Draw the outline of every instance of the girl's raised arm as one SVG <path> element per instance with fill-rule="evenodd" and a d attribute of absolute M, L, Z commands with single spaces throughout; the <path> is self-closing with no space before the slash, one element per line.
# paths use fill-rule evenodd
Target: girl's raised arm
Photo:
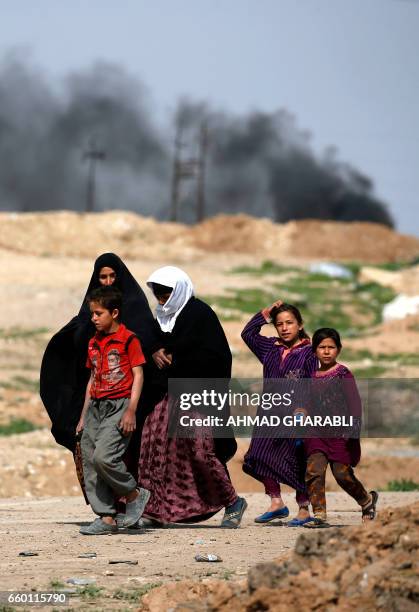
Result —
<path fill-rule="evenodd" d="M 253 316 L 251 320 L 246 325 L 241 334 L 242 339 L 259 360 L 263 363 L 264 358 L 278 338 L 262 336 L 260 333 L 262 326 L 268 323 L 265 317 L 262 313 L 262 311 Z"/>

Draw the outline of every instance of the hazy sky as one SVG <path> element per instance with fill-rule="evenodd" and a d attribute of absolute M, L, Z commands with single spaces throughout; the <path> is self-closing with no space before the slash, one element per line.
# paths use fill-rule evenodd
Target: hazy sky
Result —
<path fill-rule="evenodd" d="M 400 231 L 419 234 L 419 1 L 412 0 L 61 0 L 0 0 L 0 54 L 22 47 L 53 83 L 73 70 L 88 67 L 98 58 L 118 63 L 148 86 L 157 120 L 166 119 L 181 95 L 208 100 L 216 107 L 239 113 L 257 109 L 270 112 L 284 107 L 296 115 L 298 125 L 313 133 L 313 146 L 319 151 L 328 145 L 336 145 L 340 159 L 353 163 L 375 181 L 377 195 L 387 201 Z"/>

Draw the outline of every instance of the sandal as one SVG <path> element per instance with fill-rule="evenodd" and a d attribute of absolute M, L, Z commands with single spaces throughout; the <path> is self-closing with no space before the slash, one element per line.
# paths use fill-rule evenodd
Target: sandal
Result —
<path fill-rule="evenodd" d="M 331 526 L 327 521 L 321 518 L 315 517 L 314 518 L 311 522 L 310 522 L 302 526 L 305 528 L 309 529 L 313 529 L 330 528 Z"/>
<path fill-rule="evenodd" d="M 313 521 L 314 519 L 313 517 L 309 516 L 309 517 L 302 519 L 300 519 L 296 517 L 292 519 L 286 523 L 284 524 L 288 527 L 300 527 L 304 526 L 308 523 Z"/>
<path fill-rule="evenodd" d="M 373 490 L 369 492 L 371 496 L 371 501 L 366 507 L 362 508 L 362 518 L 363 522 L 371 521 L 376 518 L 376 507 L 378 499 L 378 493 Z"/>

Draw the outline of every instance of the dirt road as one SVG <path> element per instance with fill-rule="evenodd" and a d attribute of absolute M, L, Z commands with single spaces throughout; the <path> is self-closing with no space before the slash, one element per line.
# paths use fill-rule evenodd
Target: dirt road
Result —
<path fill-rule="evenodd" d="M 75 609 L 88 608 L 105 609 L 138 609 L 138 602 L 132 601 L 154 585 L 183 578 L 204 579 L 210 575 L 228 580 L 240 580 L 246 575 L 248 568 L 260 562 L 286 556 L 293 546 L 302 528 L 288 528 L 273 524 L 262 526 L 254 524 L 253 517 L 264 509 L 266 502 L 264 494 L 246 494 L 249 505 L 240 530 L 221 530 L 218 525 L 222 516 L 218 515 L 205 523 L 189 526 L 175 526 L 165 529 L 130 530 L 111 536 L 79 536 L 79 526 L 92 519 L 91 511 L 79 497 L 25 499 L 21 498 L 4 499 L 0 503 L 0 529 L 2 555 L 0 561 L 0 590 L 28 591 L 73 588 L 66 581 L 72 577 L 94 579 L 93 586 L 87 588 L 84 596 L 72 596 L 70 608 Z M 360 516 L 353 501 L 342 493 L 330 493 L 328 497 L 330 522 L 335 525 L 352 525 L 360 523 Z M 380 493 L 380 508 L 407 504 L 419 499 L 419 492 L 407 493 Z M 220 563 L 199 563 L 194 560 L 196 553 L 215 553 L 224 560 Z M 111 560 L 137 561 L 139 565 L 109 564 Z M 292 513 L 296 507 L 291 495 L 285 496 Z M 38 556 L 26 557 L 18 556 L 23 551 L 37 552 Z M 82 553 L 95 552 L 96 558 L 78 558 Z"/>

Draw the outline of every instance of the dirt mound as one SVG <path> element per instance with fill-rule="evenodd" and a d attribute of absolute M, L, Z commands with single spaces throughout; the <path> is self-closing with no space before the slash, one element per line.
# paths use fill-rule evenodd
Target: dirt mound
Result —
<path fill-rule="evenodd" d="M 292 222 L 285 224 L 276 224 L 267 219 L 259 219 L 243 214 L 237 215 L 219 215 L 209 219 L 189 229 L 192 244 L 196 247 L 206 251 L 247 253 L 251 251 L 260 254 L 262 253 L 273 258 L 283 255 L 292 255 L 293 246 L 292 241 L 296 233 L 296 223 Z"/>
<path fill-rule="evenodd" d="M 365 338 L 352 338 L 346 342 L 346 346 L 356 350 L 361 350 L 368 345 L 368 349 L 373 353 L 380 353 L 390 355 L 395 353 L 395 326 L 397 326 L 397 343 L 399 347 L 408 347 L 412 353 L 419 351 L 419 315 L 409 315 L 403 319 L 395 321 L 388 321 L 374 328 L 374 333 L 368 336 L 367 344 Z M 410 377 L 416 377 L 416 373 Z"/>
<path fill-rule="evenodd" d="M 90 214 L 62 211 L 47 213 L 0 213 L 1 232 L 0 247 L 17 252 L 43 256 L 55 256 L 94 257 L 105 250 L 114 251 L 124 258 L 154 259 L 162 256 L 168 261 L 186 261 L 214 252 L 252 254 L 268 259 L 287 257 L 306 259 L 321 259 L 341 261 L 355 260 L 370 263 L 410 260 L 419 255 L 419 239 L 402 235 L 381 225 L 370 223 L 343 223 L 309 220 L 277 224 L 267 219 L 260 219 L 245 215 L 220 215 L 195 226 L 187 226 L 175 223 L 160 223 L 153 219 L 142 217 L 131 212 L 118 211 Z"/>
<path fill-rule="evenodd" d="M 419 502 L 411 506 L 383 512 L 381 518 L 371 524 L 360 527 L 335 528 L 302 533 L 297 540 L 294 551 L 288 558 L 257 565 L 249 570 L 247 581 L 231 583 L 212 580 L 198 586 L 189 583 L 181 582 L 168 584 L 154 590 L 143 598 L 143 610 L 150 612 L 171 608 L 177 612 L 206 610 L 215 612 L 271 610 L 277 612 L 293 610 L 362 610 L 367 612 L 376 610 L 412 612 L 419 607 Z"/>
<path fill-rule="evenodd" d="M 399 271 L 390 271 L 372 267 L 362 267 L 359 279 L 362 282 L 375 282 L 381 285 L 391 287 L 396 292 L 412 296 L 415 295 L 419 295 L 419 265 L 414 265 Z"/>
<path fill-rule="evenodd" d="M 93 214 L 84 214 L 67 211 L 47 213 L 0 213 L 0 222 L 3 230 L 0 245 L 4 248 L 18 252 L 47 257 L 55 256 L 94 257 L 99 253 L 106 251 L 115 251 L 123 258 L 154 258 L 164 247 L 169 257 L 179 252 L 189 254 L 184 238 L 186 226 L 169 223 L 160 224 L 151 218 L 140 217 L 134 213 L 115 211 Z"/>
<path fill-rule="evenodd" d="M 373 263 L 400 261 L 410 261 L 416 257 L 418 253 L 419 240 L 413 237 L 402 235 L 382 225 L 364 222 L 352 222 L 348 223 L 326 222 L 311 220 L 295 222 L 296 230 L 292 237 L 293 250 L 298 253 L 310 254 L 310 258 L 346 261 L 363 261 Z"/>

